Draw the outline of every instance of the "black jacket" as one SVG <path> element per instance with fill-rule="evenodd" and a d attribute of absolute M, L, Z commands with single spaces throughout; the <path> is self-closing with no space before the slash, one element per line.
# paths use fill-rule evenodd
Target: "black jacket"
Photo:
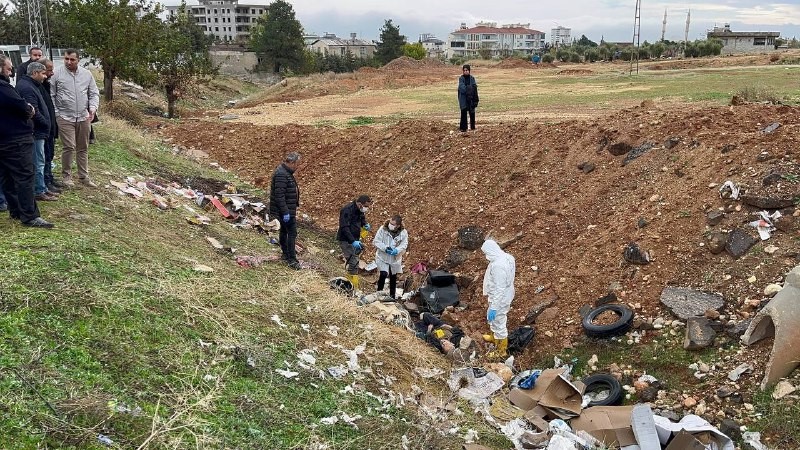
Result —
<path fill-rule="evenodd" d="M 21 138 L 33 139 L 33 127 L 31 121 L 28 119 L 30 108 L 27 103 L 19 94 L 10 83 L 0 78 L 0 141 L 16 141 Z"/>
<path fill-rule="evenodd" d="M 40 84 L 27 75 L 21 75 L 17 82 L 16 89 L 23 98 L 35 108 L 35 116 L 33 117 L 34 135 L 34 139 L 47 139 L 50 137 L 51 117 L 48 107 L 42 95 L 43 88 Z"/>
<path fill-rule="evenodd" d="M 281 164 L 275 171 L 271 180 L 269 209 L 271 217 L 281 219 L 283 215 L 288 214 L 295 216 L 300 200 L 300 191 L 292 172 L 285 164 Z"/>
<path fill-rule="evenodd" d="M 340 211 L 339 222 L 339 228 L 337 234 L 337 240 L 351 243 L 360 239 L 360 235 L 361 227 L 367 224 L 365 216 L 358 207 L 355 201 L 354 201 L 344 206 Z"/>
<path fill-rule="evenodd" d="M 51 86 L 49 80 L 45 80 L 41 85 L 41 92 L 45 102 L 47 105 L 50 116 L 51 125 L 50 128 L 50 137 L 55 139 L 58 135 L 58 128 L 54 104 L 51 95 Z"/>

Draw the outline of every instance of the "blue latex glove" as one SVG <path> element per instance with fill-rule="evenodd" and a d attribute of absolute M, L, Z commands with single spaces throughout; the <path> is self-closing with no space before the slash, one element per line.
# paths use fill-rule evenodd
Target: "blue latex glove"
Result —
<path fill-rule="evenodd" d="M 371 226 L 368 222 L 367 224 L 365 224 L 363 228 L 367 230 L 367 231 L 371 231 Z"/>
<path fill-rule="evenodd" d="M 397 256 L 399 254 L 399 250 L 396 248 L 390 248 L 391 251 L 389 252 L 388 253 L 393 256 Z"/>
<path fill-rule="evenodd" d="M 284 223 L 288 223 L 290 220 L 290 214 L 288 213 L 283 215 L 282 220 Z"/>
<path fill-rule="evenodd" d="M 491 322 L 495 320 L 497 312 L 497 311 L 493 309 L 489 309 L 487 313 L 487 321 Z"/>
<path fill-rule="evenodd" d="M 352 245 L 353 247 L 358 250 L 361 250 L 363 245 L 362 245 L 361 241 L 357 240 L 352 243 Z"/>

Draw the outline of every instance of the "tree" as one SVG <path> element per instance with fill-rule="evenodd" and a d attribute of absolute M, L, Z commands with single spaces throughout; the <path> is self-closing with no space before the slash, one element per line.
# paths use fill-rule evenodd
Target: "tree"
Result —
<path fill-rule="evenodd" d="M 380 29 L 380 38 L 381 42 L 377 45 L 375 56 L 378 61 L 384 65 L 393 60 L 403 55 L 403 47 L 406 43 L 406 37 L 400 34 L 399 28 L 393 24 L 391 19 L 385 21 L 384 27 Z"/>
<path fill-rule="evenodd" d="M 403 46 L 403 55 L 419 60 L 424 59 L 427 55 L 427 53 L 421 42 L 417 42 L 412 44 L 408 43 Z"/>
<path fill-rule="evenodd" d="M 599 45 L 593 41 L 592 41 L 584 35 L 582 35 L 580 39 L 577 41 L 577 45 L 589 47 L 596 47 Z"/>
<path fill-rule="evenodd" d="M 293 7 L 287 2 L 283 0 L 276 0 L 267 6 L 265 13 L 258 19 L 252 33 L 251 45 L 257 54 L 264 60 L 264 64 L 271 67 L 272 73 L 279 73 L 286 68 L 297 71 L 301 70 L 305 62 L 303 32 L 300 22 L 296 19 Z"/>
<path fill-rule="evenodd" d="M 215 74 L 216 70 L 211 62 L 208 52 L 210 41 L 199 28 L 196 24 L 191 21 L 186 11 L 186 5 L 184 1 L 176 14 L 170 16 L 167 22 L 163 24 L 155 40 L 154 51 L 151 55 L 151 66 L 156 76 L 155 84 L 163 88 L 168 104 L 168 118 L 175 118 L 175 102 L 186 92 L 192 90 L 203 77 Z"/>
<path fill-rule="evenodd" d="M 99 62 L 104 78 L 104 96 L 107 101 L 113 101 L 113 82 L 118 77 L 142 83 L 146 83 L 151 76 L 147 70 L 147 60 L 149 49 L 153 42 L 152 36 L 158 33 L 160 8 L 144 0 L 70 0 L 65 12 L 65 18 L 71 42 L 78 47 L 94 62 Z"/>

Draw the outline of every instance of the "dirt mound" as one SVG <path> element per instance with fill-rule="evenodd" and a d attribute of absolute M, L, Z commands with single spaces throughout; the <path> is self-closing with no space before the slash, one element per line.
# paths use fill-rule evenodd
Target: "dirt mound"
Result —
<path fill-rule="evenodd" d="M 373 67 L 365 66 L 360 68 L 355 71 L 360 74 L 375 73 L 379 71 L 379 69 Z"/>
<path fill-rule="evenodd" d="M 526 68 L 533 68 L 535 65 L 530 61 L 517 58 L 506 58 L 501 61 L 492 67 L 503 69 Z"/>
<path fill-rule="evenodd" d="M 720 292 L 731 302 L 729 315 L 744 318 L 736 299 L 761 298 L 761 284 L 747 282 L 752 275 L 759 280 L 775 280 L 796 263 L 796 227 L 775 233 L 769 242 L 780 250 L 772 257 L 785 263 L 760 264 L 761 255 L 751 251 L 738 259 L 710 253 L 707 237 L 715 231 L 739 228 L 754 236 L 754 230 L 747 225 L 759 209 L 719 197 L 718 186 L 727 180 L 756 187 L 769 177 L 800 193 L 800 185 L 790 183 L 798 177 L 797 143 L 800 139 L 800 108 L 753 105 L 737 108 L 663 108 L 648 104 L 590 122 L 568 121 L 554 125 L 529 122 L 506 123 L 464 134 L 454 133 L 451 125 L 437 121 L 403 121 L 387 128 L 359 127 L 344 129 L 295 125 L 272 127 L 245 124 L 187 123 L 163 131 L 182 145 L 202 148 L 224 167 L 251 179 L 269 174 L 286 151 L 299 151 L 305 156 L 298 177 L 303 188 L 303 212 L 314 217 L 319 225 L 334 232 L 340 206 L 361 193 L 368 193 L 376 200 L 369 218 L 375 224 L 394 213 L 402 214 L 412 237 L 408 263 L 425 260 L 435 267 L 444 263 L 460 227 L 476 224 L 498 239 L 519 238 L 507 248 L 517 259 L 517 295 L 508 326 L 518 326 L 532 307 L 554 296 L 559 299 L 550 314 L 564 319 L 537 322 L 537 352 L 557 351 L 569 343 L 559 339 L 582 336 L 578 308 L 614 290 L 621 301 L 638 304 L 637 315 L 652 316 L 660 311 L 659 294 L 667 283 Z M 462 299 L 471 306 L 451 318 L 470 331 L 485 328 L 485 310 L 479 280 L 463 291 Z M 623 263 L 622 253 L 628 242 L 635 242 L 653 258 L 649 265 L 635 266 Z M 479 251 L 468 253 L 465 262 L 452 269 L 478 278 L 486 263 Z M 709 227 L 705 215 L 720 208 L 725 212 L 722 224 Z M 762 134 L 761 129 L 774 121 L 782 124 L 775 132 Z M 609 147 L 631 149 L 623 156 L 613 156 Z M 563 338 L 547 338 L 546 330 Z M 783 212 L 791 217 L 792 207 Z"/>
<path fill-rule="evenodd" d="M 379 69 L 385 71 L 406 70 L 413 69 L 417 69 L 423 66 L 423 62 L 407 56 L 402 56 L 391 61 Z"/>
<path fill-rule="evenodd" d="M 558 72 L 559 75 L 587 75 L 595 73 L 591 70 L 587 69 L 565 69 Z"/>

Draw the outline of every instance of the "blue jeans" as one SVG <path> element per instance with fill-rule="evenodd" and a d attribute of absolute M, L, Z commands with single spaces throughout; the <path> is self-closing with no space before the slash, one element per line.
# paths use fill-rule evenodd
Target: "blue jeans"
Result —
<path fill-rule="evenodd" d="M 44 178 L 45 152 L 45 139 L 35 139 L 33 146 L 33 156 L 35 172 L 35 178 L 34 193 L 37 195 L 42 194 L 47 191 Z"/>

